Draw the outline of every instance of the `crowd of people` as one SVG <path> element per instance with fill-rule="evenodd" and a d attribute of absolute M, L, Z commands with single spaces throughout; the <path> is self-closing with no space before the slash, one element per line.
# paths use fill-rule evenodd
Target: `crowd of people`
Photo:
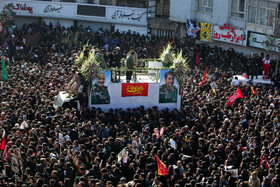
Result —
<path fill-rule="evenodd" d="M 278 187 L 280 183 L 280 135 L 279 84 L 275 71 L 276 62 L 272 62 L 269 75 L 275 84 L 267 85 L 254 85 L 255 95 L 250 87 L 240 85 L 232 85 L 230 79 L 234 75 L 246 72 L 253 75 L 261 74 L 260 64 L 263 56 L 255 54 L 250 56 L 236 52 L 232 49 L 225 50 L 217 47 L 211 47 L 205 44 L 192 45 L 188 42 L 182 43 L 175 39 L 174 50 L 183 49 L 183 54 L 189 57 L 190 72 L 183 84 L 182 106 L 180 111 L 159 110 L 156 106 L 151 108 L 115 109 L 103 111 L 99 108 L 88 108 L 86 102 L 82 103 L 81 109 L 53 107 L 54 97 L 61 91 L 65 90 L 78 52 L 87 41 L 101 50 L 111 53 L 119 47 L 124 57 L 132 47 L 140 58 L 158 58 L 161 47 L 172 39 L 143 36 L 131 32 L 124 33 L 104 31 L 93 32 L 88 28 L 63 28 L 59 24 L 41 25 L 30 24 L 3 35 L 0 50 L 7 68 L 8 80 L 1 83 L 0 136 L 6 140 L 7 158 L 3 157 L 5 150 L 1 148 L 1 164 L 0 185 L 11 187 L 19 186 L 40 187 L 70 187 L 135 186 L 144 187 L 175 186 L 198 187 L 203 186 Z M 228 97 L 237 90 L 239 86 L 244 97 L 236 100 L 233 105 L 227 106 Z M 168 169 L 168 175 L 158 175 L 155 153 Z M 206 66 L 208 67 L 208 76 L 203 86 L 199 86 Z M 128 153 L 125 159 L 118 159 L 118 155 L 125 147 Z M 163 129 L 159 139 L 154 132 L 154 128 Z M 196 64 L 196 48 L 199 53 L 200 65 Z M 214 92 L 210 86 L 214 81 L 217 86 Z"/>

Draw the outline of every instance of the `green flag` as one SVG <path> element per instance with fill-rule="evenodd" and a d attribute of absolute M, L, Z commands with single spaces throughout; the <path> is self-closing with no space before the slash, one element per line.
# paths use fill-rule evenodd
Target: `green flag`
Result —
<path fill-rule="evenodd" d="M 8 77 L 7 79 L 7 73 L 5 64 L 4 57 L 2 57 L 2 76 L 3 82 L 7 81 Z"/>

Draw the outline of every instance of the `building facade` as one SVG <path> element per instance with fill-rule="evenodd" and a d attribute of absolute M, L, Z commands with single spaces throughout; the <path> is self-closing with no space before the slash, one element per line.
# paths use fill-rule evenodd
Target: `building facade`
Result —
<path fill-rule="evenodd" d="M 148 3 L 148 23 L 149 33 L 156 36 L 161 37 L 171 37 L 176 36 L 176 27 L 175 22 L 169 19 L 170 15 L 170 0 L 149 0 Z"/>
<path fill-rule="evenodd" d="M 39 23 L 44 21 L 48 25 L 51 21 L 53 24 L 58 23 L 63 26 L 68 27 L 72 26 L 77 27 L 81 25 L 85 28 L 89 26 L 93 31 L 97 31 L 101 28 L 104 30 L 126 32 L 129 30 L 141 34 L 151 34 L 162 37 L 171 37 L 175 36 L 185 41 L 186 38 L 192 38 L 196 37 L 196 42 L 204 42 L 226 48 L 232 47 L 239 51 L 249 54 L 251 52 L 268 52 L 273 56 L 277 56 L 280 50 L 280 19 L 279 6 L 280 0 L 61 0 L 43 1 L 27 0 L 23 1 L 19 0 L 5 0 L 4 3 L 13 3 L 13 9 L 16 13 L 16 25 L 19 27 L 25 23 Z"/>
<path fill-rule="evenodd" d="M 132 32 L 146 35 L 148 27 L 147 18 L 147 0 L 137 0 L 137 3 L 132 3 L 128 0 L 64 0 L 42 1 L 26 0 L 28 1 L 5 0 L 3 4 L 14 3 L 12 8 L 16 13 L 15 24 L 20 28 L 23 24 L 44 22 L 48 25 L 51 21 L 54 24 L 58 23 L 62 26 L 69 27 L 73 26 L 77 27 L 81 25 L 85 28 L 90 27 L 93 31 L 97 31 L 101 28 L 104 30 L 114 31 L 118 30 L 121 32 L 130 30 Z"/>
<path fill-rule="evenodd" d="M 180 28 L 180 36 L 183 38 L 188 37 L 192 37 L 197 30 L 200 29 L 200 39 L 196 38 L 197 42 L 201 41 L 210 43 L 208 44 L 215 45 L 227 48 L 233 47 L 237 50 L 248 54 L 253 51 L 256 52 L 265 52 L 269 53 L 276 58 L 280 50 L 279 11 L 279 0 L 170 0 L 170 20 L 181 24 L 185 23 L 184 29 Z M 210 37 L 207 42 L 204 37 L 208 34 Z M 207 29 L 209 33 L 205 32 Z"/>

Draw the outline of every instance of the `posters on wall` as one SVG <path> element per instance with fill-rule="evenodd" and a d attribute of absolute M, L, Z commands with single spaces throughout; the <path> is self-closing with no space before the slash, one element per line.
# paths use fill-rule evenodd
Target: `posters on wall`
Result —
<path fill-rule="evenodd" d="M 226 23 L 222 26 L 213 26 L 213 32 L 212 39 L 215 40 L 224 42 L 233 44 L 246 46 L 244 31 L 235 29 L 232 25 Z"/>
<path fill-rule="evenodd" d="M 200 22 L 188 19 L 187 18 L 186 27 L 186 35 L 191 38 L 194 39 L 201 40 L 199 41 L 207 42 L 207 43 L 211 42 L 212 29 L 212 25 L 207 23 Z"/>
<path fill-rule="evenodd" d="M 111 97 L 110 96 L 109 89 L 108 89 L 111 83 L 111 71 L 100 71 L 98 74 L 97 78 L 92 81 L 92 84 L 90 97 L 91 105 L 110 104 Z"/>
<path fill-rule="evenodd" d="M 248 36 L 247 45 L 251 47 L 254 47 L 262 49 L 271 51 L 278 52 L 280 51 L 280 38 L 275 38 L 277 37 L 266 35 L 268 34 L 264 34 L 248 31 Z"/>
<path fill-rule="evenodd" d="M 177 99 L 179 87 L 178 81 L 176 80 L 175 76 L 171 70 L 161 70 L 160 73 L 160 79 L 159 98 L 159 103 L 177 103 Z"/>
<path fill-rule="evenodd" d="M 187 19 L 186 28 L 186 32 L 187 36 L 193 39 L 200 39 L 200 22 L 192 21 L 194 20 Z"/>
<path fill-rule="evenodd" d="M 200 37 L 200 41 L 206 42 L 209 43 L 211 42 L 212 30 L 212 25 L 210 24 L 201 22 L 201 26 Z"/>

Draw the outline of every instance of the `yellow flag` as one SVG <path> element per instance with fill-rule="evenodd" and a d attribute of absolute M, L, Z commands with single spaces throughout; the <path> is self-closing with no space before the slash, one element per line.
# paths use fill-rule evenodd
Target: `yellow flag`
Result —
<path fill-rule="evenodd" d="M 255 93 L 255 92 L 252 86 L 250 85 L 251 90 L 254 95 Z"/>
<path fill-rule="evenodd" d="M 190 142 L 190 140 L 186 134 L 185 139 L 187 142 Z"/>
<path fill-rule="evenodd" d="M 217 89 L 213 89 L 213 93 L 216 95 L 217 95 L 216 90 Z"/>

